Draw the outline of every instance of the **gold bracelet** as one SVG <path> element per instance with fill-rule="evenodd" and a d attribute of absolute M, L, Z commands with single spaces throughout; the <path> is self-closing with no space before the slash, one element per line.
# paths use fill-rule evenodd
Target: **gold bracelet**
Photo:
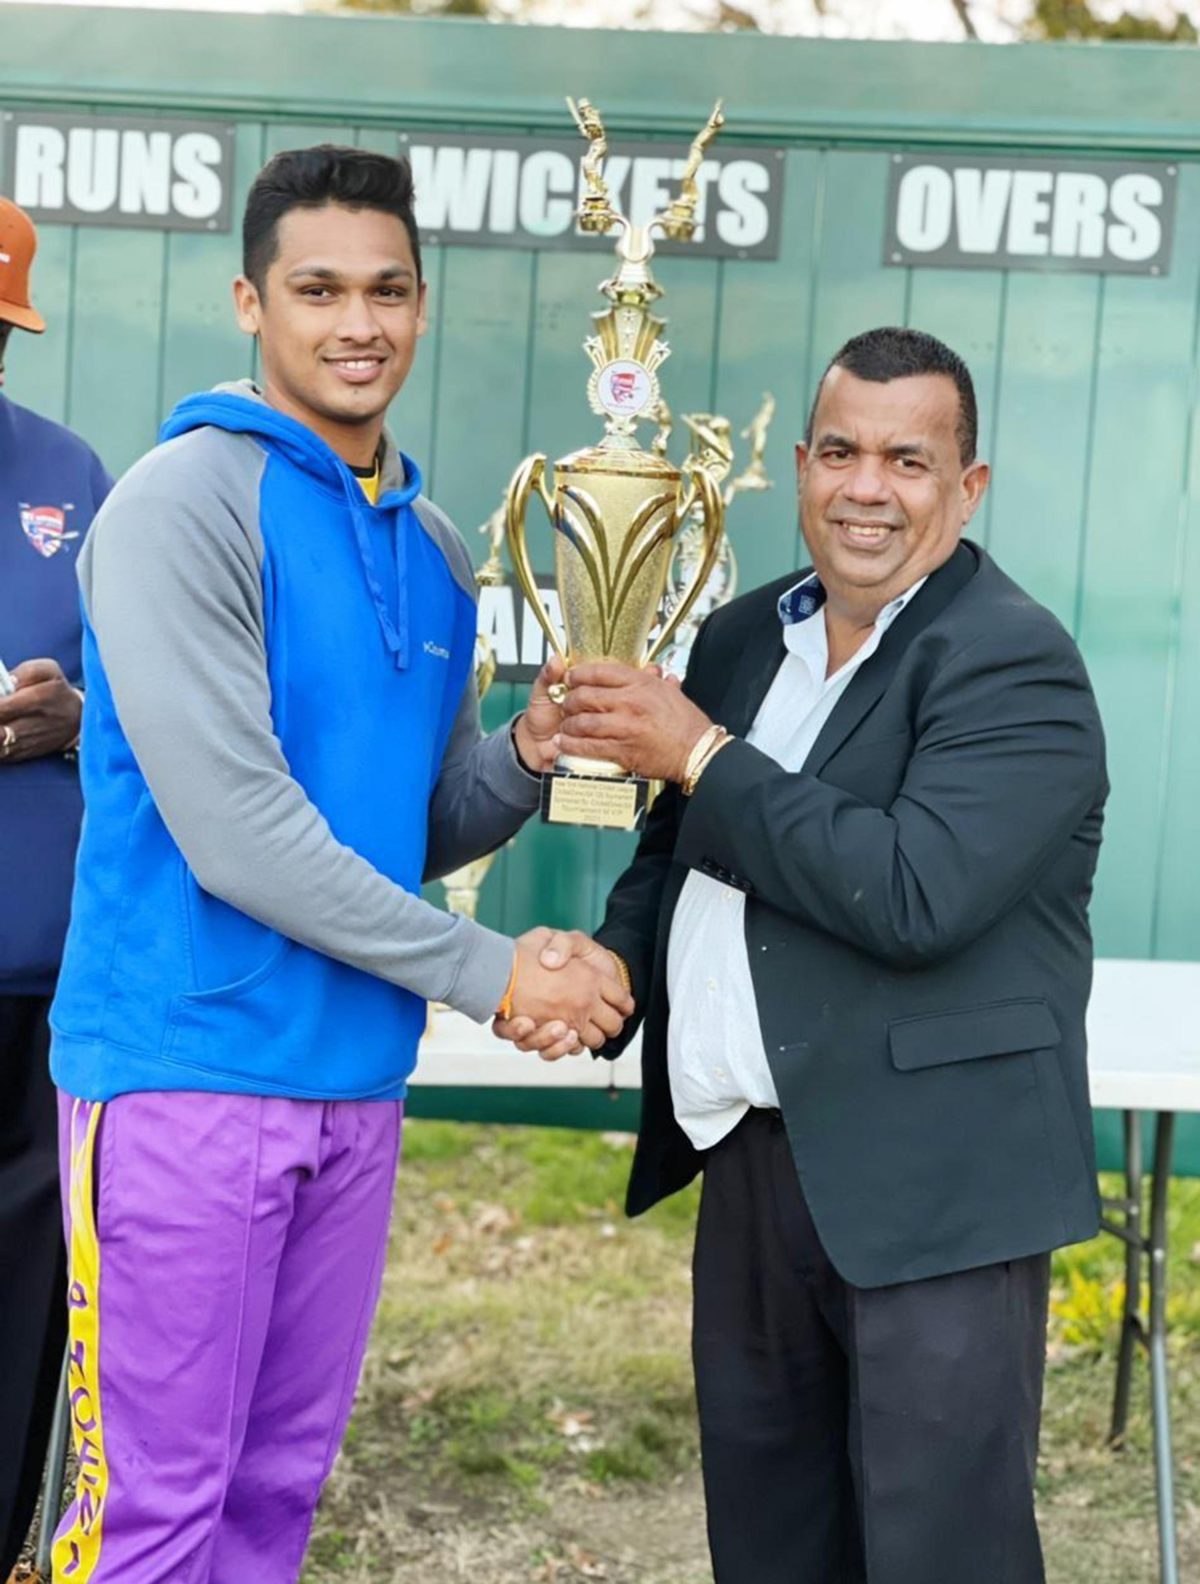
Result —
<path fill-rule="evenodd" d="M 688 756 L 681 785 L 686 788 L 693 778 L 701 760 L 707 753 L 712 744 L 723 732 L 724 728 L 714 723 L 704 731 L 693 746 Z"/>
<path fill-rule="evenodd" d="M 722 726 L 716 725 L 708 730 L 698 742 L 689 757 L 681 789 L 683 796 L 691 796 L 701 776 L 713 758 L 731 739 L 731 734 Z"/>
<path fill-rule="evenodd" d="M 622 985 L 628 994 L 632 995 L 632 983 L 627 961 L 619 954 L 608 947 L 609 954 L 612 958 Z"/>
<path fill-rule="evenodd" d="M 724 747 L 733 740 L 731 734 L 727 734 L 715 742 L 698 767 L 692 780 L 686 791 L 685 795 L 690 796 L 694 793 L 696 786 L 711 762 Z"/>

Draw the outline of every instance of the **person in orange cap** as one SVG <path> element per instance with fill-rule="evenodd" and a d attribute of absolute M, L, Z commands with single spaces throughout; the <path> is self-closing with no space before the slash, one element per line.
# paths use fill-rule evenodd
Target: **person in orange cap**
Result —
<path fill-rule="evenodd" d="M 48 1011 L 64 940 L 82 801 L 72 749 L 80 731 L 81 695 L 71 683 L 81 675 L 81 627 L 75 567 L 79 546 L 112 481 L 90 446 L 62 426 L 18 405 L 0 388 L 0 661 L 0 816 L 0 1359 L 0 1579 L 7 1579 L 19 1556 L 35 1505 L 66 1337 L 66 1284 L 57 1171 L 56 1104 L 48 1066 Z M 38 238 L 31 220 L 17 205 L 0 196 L 0 387 L 4 385 L 6 352 L 15 331 L 41 334 L 47 326 L 30 299 L 30 275 Z"/>

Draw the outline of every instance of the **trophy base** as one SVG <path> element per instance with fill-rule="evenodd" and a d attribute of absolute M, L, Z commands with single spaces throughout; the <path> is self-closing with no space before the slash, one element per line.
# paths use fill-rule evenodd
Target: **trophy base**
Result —
<path fill-rule="evenodd" d="M 566 769 L 556 769 L 542 777 L 541 817 L 544 823 L 632 831 L 641 830 L 649 801 L 649 782 L 641 777 L 585 774 Z"/>

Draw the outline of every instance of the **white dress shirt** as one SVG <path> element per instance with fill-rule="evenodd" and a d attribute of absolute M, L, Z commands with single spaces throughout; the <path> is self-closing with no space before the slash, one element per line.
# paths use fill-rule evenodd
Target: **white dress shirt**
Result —
<path fill-rule="evenodd" d="M 762 1040 L 744 933 L 745 893 L 693 870 L 684 885 L 673 917 L 668 952 L 667 976 L 669 1000 L 668 1063 L 676 1119 L 697 1149 L 709 1148 L 730 1132 L 750 1107 L 776 1107 L 779 1103 Z M 867 640 L 837 672 L 826 678 L 828 650 L 823 591 L 814 573 L 780 599 L 786 654 L 746 739 L 789 771 L 800 771 L 820 732 L 857 669 L 876 651 L 887 628 L 925 582 L 924 577 L 882 610 Z"/>

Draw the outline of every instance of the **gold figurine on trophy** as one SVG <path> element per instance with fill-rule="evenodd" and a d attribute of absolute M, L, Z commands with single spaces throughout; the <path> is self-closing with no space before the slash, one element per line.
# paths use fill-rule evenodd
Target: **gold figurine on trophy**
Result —
<path fill-rule="evenodd" d="M 553 650 L 571 663 L 608 658 L 641 667 L 667 648 L 707 582 L 723 537 L 724 503 L 717 481 L 703 464 L 679 469 L 665 456 L 665 441 L 648 452 L 638 447 L 637 423 L 653 421 L 662 398 L 658 371 L 669 354 L 662 321 L 650 309 L 663 292 L 651 273 L 655 232 L 681 242 L 692 239 L 700 190 L 696 178 L 707 148 L 725 120 L 720 102 L 690 148 L 678 196 L 645 226 L 635 226 L 615 208 L 603 173 L 608 141 L 599 112 L 586 100 L 567 102 L 589 148 L 581 166 L 585 190 L 578 216 L 581 228 L 598 235 L 618 229 L 616 272 L 599 287 L 610 305 L 593 316 L 594 330 L 583 346 L 594 367 L 586 391 L 593 412 L 605 421 L 602 440 L 555 462 L 550 486 L 543 453 L 528 457 L 515 472 L 507 497 L 507 537 L 517 579 Z M 649 784 L 606 760 L 563 756 L 544 782 L 542 817 L 551 822 L 635 830 L 643 822 Z M 526 513 L 536 490 L 554 528 L 556 575 L 566 637 L 565 651 L 538 598 L 526 540 Z M 690 522 L 700 523 L 701 550 L 688 585 L 651 643 L 678 534 Z"/>
<path fill-rule="evenodd" d="M 712 611 L 732 599 L 737 587 L 737 562 L 728 534 L 728 509 L 739 494 L 767 491 L 774 486 L 764 467 L 766 439 L 775 410 L 775 399 L 765 392 L 760 408 L 740 437 L 750 441 L 750 458 L 742 472 L 725 484 L 722 497 L 726 511 L 725 528 L 710 574 L 685 621 L 676 628 L 674 639 L 661 658 L 664 670 L 683 678 L 691 648 L 700 624 Z M 683 414 L 682 422 L 692 436 L 689 454 L 683 465 L 686 472 L 702 467 L 720 485 L 729 477 L 735 460 L 731 423 L 722 416 L 704 413 Z M 691 518 L 679 537 L 671 560 L 663 608 L 663 619 L 669 618 L 691 584 L 694 571 L 705 551 L 704 524 L 694 508 Z M 657 418 L 660 428 L 654 446 L 665 445 L 674 423 L 666 404 L 661 402 Z"/>

